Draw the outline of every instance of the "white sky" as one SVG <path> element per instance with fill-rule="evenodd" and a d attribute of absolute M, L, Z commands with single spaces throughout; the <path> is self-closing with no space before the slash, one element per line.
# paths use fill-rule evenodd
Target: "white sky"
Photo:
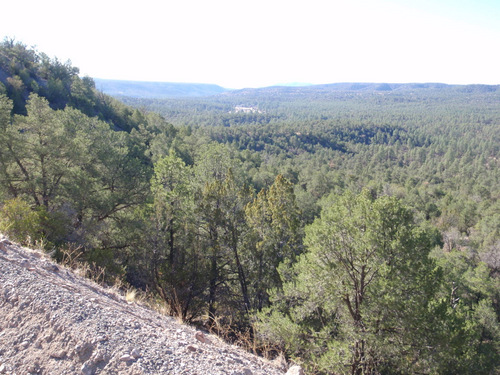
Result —
<path fill-rule="evenodd" d="M 500 0 L 254 0 L 250 1 L 230 0 L 91 0 L 79 1 L 57 0 L 4 1 L 0 26 L 0 38 L 11 37 L 63 61 L 69 59 L 85 75 L 98 78 L 156 81 L 214 83 L 229 88 L 256 87 L 295 82 L 311 83 L 358 82 L 437 82 L 463 84 L 470 83 L 500 84 Z"/>

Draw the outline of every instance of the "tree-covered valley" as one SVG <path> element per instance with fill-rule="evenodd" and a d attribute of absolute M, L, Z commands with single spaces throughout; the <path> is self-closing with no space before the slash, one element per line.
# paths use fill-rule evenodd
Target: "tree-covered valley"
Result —
<path fill-rule="evenodd" d="M 350 84 L 234 90 L 207 97 L 156 99 L 109 96 L 97 90 L 93 79 L 79 76 L 77 68 L 13 41 L 5 40 L 0 46 L 0 230 L 19 242 L 41 246 L 58 260 L 85 263 L 89 272 L 141 291 L 162 302 L 178 318 L 225 333 L 228 339 L 251 342 L 248 347 L 259 353 L 282 353 L 312 374 L 498 374 L 500 356 L 500 86 L 425 84 Z"/>

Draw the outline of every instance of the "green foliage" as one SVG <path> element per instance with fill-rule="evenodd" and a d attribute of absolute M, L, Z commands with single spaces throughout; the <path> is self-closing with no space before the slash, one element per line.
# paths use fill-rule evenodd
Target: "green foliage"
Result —
<path fill-rule="evenodd" d="M 278 175 L 269 190 L 264 189 L 260 191 L 255 199 L 245 207 L 245 217 L 251 230 L 249 244 L 253 254 L 252 274 L 255 281 L 254 290 L 256 301 L 254 308 L 260 310 L 268 304 L 268 289 L 280 286 L 281 282 L 277 270 L 278 266 L 282 263 L 288 266 L 294 263 L 302 248 L 302 229 L 300 225 L 300 213 L 296 204 L 292 184 L 281 175 Z"/>
<path fill-rule="evenodd" d="M 64 109 L 67 105 L 75 108 L 92 117 L 96 116 L 119 129 L 129 131 L 138 127 L 140 123 L 133 118 L 131 110 L 116 100 L 97 91 L 93 80 L 89 77 L 78 77 L 79 69 L 72 66 L 71 61 L 63 63 L 56 58 L 52 59 L 46 55 L 13 40 L 5 39 L 0 45 L 0 82 L 6 89 L 6 94 L 13 102 L 13 114 L 27 115 L 26 104 L 30 94 L 36 94 L 46 99 L 52 109 Z"/>
<path fill-rule="evenodd" d="M 304 364 L 313 373 L 498 373 L 500 297 L 500 182 L 499 86 L 394 85 L 346 84 L 299 88 L 274 88 L 236 91 L 208 98 L 155 100 L 121 99 L 136 105 L 135 109 L 97 91 L 91 77 L 79 78 L 78 69 L 7 39 L 0 46 L 0 197 L 3 203 L 1 230 L 21 241 L 42 241 L 50 247 L 70 247 L 93 269 L 105 268 L 109 281 L 118 276 L 138 288 L 150 290 L 167 302 L 171 312 L 186 320 L 231 323 L 236 331 L 250 332 L 255 313 L 262 309 L 259 333 L 286 349 L 286 355 Z M 256 107 L 253 113 L 236 112 L 235 106 Z M 159 110 L 169 120 L 148 111 L 144 108 Z"/>
<path fill-rule="evenodd" d="M 444 374 L 463 373 L 471 374 L 476 373 L 488 374 L 496 367 L 500 360 L 500 332 L 498 324 L 498 311 L 495 312 L 494 300 L 498 301 L 498 280 L 490 278 L 490 272 L 486 264 L 462 250 L 454 249 L 449 252 L 434 251 L 433 255 L 444 271 L 444 281 L 439 292 L 441 300 L 447 304 L 446 317 L 438 326 L 442 340 L 446 343 L 445 350 L 440 351 L 439 372 Z"/>
<path fill-rule="evenodd" d="M 8 235 L 13 240 L 25 244 L 31 244 L 39 241 L 43 239 L 42 227 L 40 217 L 40 213 L 32 210 L 30 206 L 20 198 L 16 198 L 4 202 L 4 204 L 0 212 L 0 231 Z"/>
<path fill-rule="evenodd" d="M 195 249 L 189 246 L 192 236 L 192 229 L 190 225 L 194 208 L 192 202 L 193 188 L 190 180 L 192 176 L 191 168 L 186 166 L 183 161 L 172 152 L 167 156 L 161 159 L 155 164 L 151 185 L 152 194 L 154 199 L 152 216 L 154 221 L 154 230 L 151 234 L 152 242 L 149 267 L 154 287 L 169 304 L 172 312 L 186 320 L 191 313 L 192 304 L 199 308 L 193 298 L 199 291 L 199 286 L 192 282 L 197 279 L 193 275 L 191 264 L 195 263 L 198 256 Z"/>
<path fill-rule="evenodd" d="M 308 250 L 293 267 L 292 271 L 282 265 L 280 271 L 285 282 L 282 290 L 275 290 L 272 296 L 273 306 L 260 316 L 260 331 L 277 336 L 292 355 L 306 358 L 310 365 L 325 373 L 390 373 L 408 372 L 410 363 L 414 371 L 429 371 L 427 360 L 433 355 L 427 348 L 434 345 L 435 338 L 419 330 L 422 325 L 431 325 L 432 315 L 429 304 L 439 285 L 441 273 L 427 256 L 434 245 L 432 234 L 414 225 L 411 211 L 395 198 L 384 196 L 376 199 L 366 190 L 357 196 L 350 193 L 331 199 L 322 212 L 321 217 L 306 229 L 305 243 Z M 269 313 L 273 319 L 268 321 Z"/>
<path fill-rule="evenodd" d="M 35 95 L 31 95 L 27 108 L 28 116 L 16 116 L 13 126 L 9 130 L 10 136 L 2 146 L 9 150 L 14 168 L 10 169 L 10 180 L 11 188 L 19 194 L 24 194 L 33 199 L 33 204 L 44 206 L 48 209 L 57 193 L 66 171 L 60 167 L 71 163 L 72 151 L 71 145 L 56 112 L 50 109 L 47 101 Z"/>
<path fill-rule="evenodd" d="M 209 144 L 201 150 L 195 162 L 195 179 L 199 184 L 195 200 L 199 239 L 204 247 L 208 281 L 208 316 L 213 322 L 223 306 L 237 314 L 239 309 L 248 314 L 250 305 L 248 291 L 247 269 L 243 266 L 242 242 L 246 227 L 244 220 L 244 207 L 251 198 L 251 191 L 241 182 L 237 160 L 231 159 L 231 150 L 221 145 Z"/>
<path fill-rule="evenodd" d="M 26 245 L 36 244 L 40 246 L 50 247 L 59 242 L 63 239 L 67 232 L 67 218 L 58 213 L 50 213 L 43 207 L 38 207 L 34 209 L 27 203 L 19 198 L 10 199 L 4 202 L 0 212 L 0 232 L 4 233 L 13 240 Z"/>

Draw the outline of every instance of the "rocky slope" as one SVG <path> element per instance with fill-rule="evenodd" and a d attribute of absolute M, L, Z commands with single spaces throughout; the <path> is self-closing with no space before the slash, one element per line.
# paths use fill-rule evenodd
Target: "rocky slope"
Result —
<path fill-rule="evenodd" d="M 20 247 L 0 236 L 0 374 L 219 374 L 241 375 L 262 374 L 278 375 L 285 372 L 269 362 L 221 341 L 216 337 L 204 334 L 136 303 L 129 303 L 117 293 L 99 286 L 52 262 L 41 252 Z M 288 373 L 301 370 L 294 367 Z"/>

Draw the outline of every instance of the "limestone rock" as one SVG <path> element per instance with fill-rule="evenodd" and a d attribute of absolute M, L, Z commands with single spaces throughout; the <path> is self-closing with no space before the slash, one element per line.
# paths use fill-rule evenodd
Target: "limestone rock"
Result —
<path fill-rule="evenodd" d="M 55 351 L 50 353 L 49 356 L 52 358 L 58 359 L 62 359 L 66 357 L 67 353 L 67 351 L 63 350 L 59 350 L 61 351 Z"/>
<path fill-rule="evenodd" d="M 130 355 L 136 359 L 141 357 L 141 354 L 139 349 L 135 348 L 131 351 Z"/>
<path fill-rule="evenodd" d="M 290 367 L 286 374 L 287 375 L 305 375 L 304 371 L 303 370 L 300 366 L 296 365 L 295 365 L 291 367 Z"/>
<path fill-rule="evenodd" d="M 87 362 L 85 362 L 82 366 L 80 371 L 82 375 L 93 375 L 95 370 L 91 364 Z"/>
<path fill-rule="evenodd" d="M 126 362 L 130 361 L 134 359 L 131 355 L 127 353 L 127 354 L 122 355 L 119 360 L 125 362 Z"/>

